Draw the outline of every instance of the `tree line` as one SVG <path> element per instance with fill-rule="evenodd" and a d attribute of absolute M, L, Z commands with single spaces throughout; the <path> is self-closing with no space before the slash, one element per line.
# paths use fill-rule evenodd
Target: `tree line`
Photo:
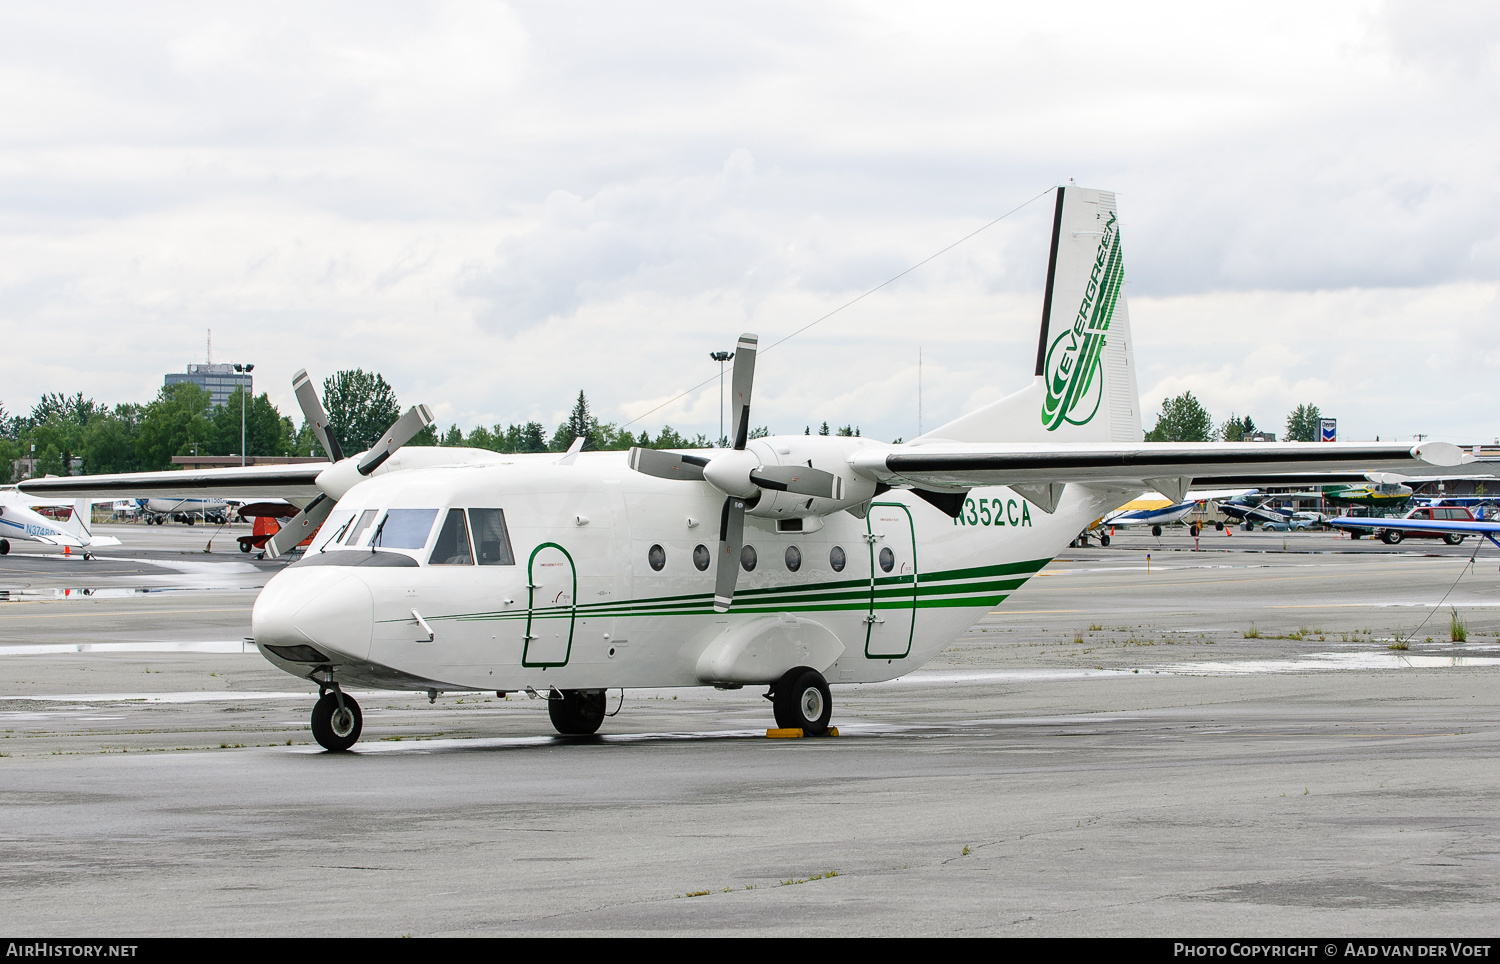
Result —
<path fill-rule="evenodd" d="M 1157 425 L 1145 435 L 1146 441 L 1176 441 L 1203 442 L 1214 440 L 1239 442 L 1246 436 L 1261 431 L 1249 415 L 1241 416 L 1233 413 L 1216 428 L 1210 414 L 1188 390 L 1177 397 L 1163 400 Z M 1322 417 L 1319 407 L 1313 404 L 1299 404 L 1286 417 L 1284 441 L 1319 441 Z"/>
<path fill-rule="evenodd" d="M 174 455 L 233 456 L 241 453 L 241 419 L 243 406 L 244 453 L 249 456 L 326 456 L 306 421 L 299 428 L 263 394 L 252 396 L 237 388 L 223 405 L 213 407 L 209 393 L 189 381 L 163 387 L 149 403 L 100 404 L 82 394 L 47 393 L 25 414 L 11 414 L 0 404 L 0 474 L 13 480 L 20 475 L 19 459 L 36 457 L 35 475 L 95 474 L 168 469 Z M 584 450 L 621 450 L 636 446 L 662 449 L 707 448 L 713 444 L 702 432 L 688 437 L 665 424 L 655 436 L 598 420 L 581 389 L 569 416 L 550 433 L 540 422 L 475 427 L 466 434 L 455 424 L 442 434 L 430 426 L 407 444 L 465 446 L 505 453 L 536 453 L 567 450 L 575 439 L 584 437 Z M 323 381 L 322 396 L 332 431 L 346 455 L 369 448 L 403 412 L 392 386 L 378 373 L 355 369 L 336 372 Z M 769 436 L 769 428 L 763 425 L 748 432 L 751 438 Z M 835 434 L 857 436 L 860 428 L 847 424 Z M 835 435 L 825 421 L 817 433 Z"/>

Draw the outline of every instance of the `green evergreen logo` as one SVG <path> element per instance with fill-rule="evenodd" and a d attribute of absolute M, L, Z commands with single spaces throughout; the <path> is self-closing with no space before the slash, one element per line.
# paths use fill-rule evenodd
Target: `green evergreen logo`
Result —
<path fill-rule="evenodd" d="M 1079 425 L 1087 424 L 1097 412 L 1102 401 L 1104 379 L 1102 354 L 1113 312 L 1123 281 L 1123 266 L 1116 214 L 1109 212 L 1088 283 L 1073 324 L 1059 335 L 1049 347 L 1044 368 L 1047 395 L 1041 413 L 1042 422 L 1050 432 L 1065 423 Z"/>

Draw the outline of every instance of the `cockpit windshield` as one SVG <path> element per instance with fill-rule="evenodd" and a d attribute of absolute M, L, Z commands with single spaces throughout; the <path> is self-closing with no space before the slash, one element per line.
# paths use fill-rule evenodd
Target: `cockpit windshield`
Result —
<path fill-rule="evenodd" d="M 390 509 L 377 526 L 370 543 L 371 547 L 405 549 L 420 549 L 425 546 L 437 515 L 437 509 Z"/>

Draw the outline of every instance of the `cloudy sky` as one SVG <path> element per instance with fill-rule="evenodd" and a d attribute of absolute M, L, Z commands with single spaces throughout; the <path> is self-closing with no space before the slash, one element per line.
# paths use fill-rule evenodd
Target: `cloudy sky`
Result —
<path fill-rule="evenodd" d="M 1068 178 L 1118 192 L 1142 394 L 1151 413 L 1161 398 L 1191 389 L 1219 420 L 1239 412 L 1280 433 L 1289 408 L 1308 401 L 1340 420 L 1341 438 L 1500 439 L 1494 376 L 1500 364 L 1500 8 L 1487 4 L 1331 4 L 666 3 L 26 4 L 0 5 L 0 322 L 6 350 L 0 404 L 25 412 L 43 391 L 81 392 L 105 402 L 149 400 L 167 372 L 204 359 L 204 329 L 213 328 L 214 360 L 255 362 L 258 388 L 291 413 L 294 370 L 378 369 L 407 404 L 426 400 L 446 426 L 561 420 L 581 388 L 604 420 L 718 434 L 717 385 L 643 413 L 718 372 L 707 354 L 754 330 L 766 344 L 792 332 Z M 1051 207 L 1042 199 L 760 358 L 753 421 L 787 433 L 825 420 L 886 438 L 916 435 L 919 350 L 927 429 L 1021 385 L 1031 374 Z"/>

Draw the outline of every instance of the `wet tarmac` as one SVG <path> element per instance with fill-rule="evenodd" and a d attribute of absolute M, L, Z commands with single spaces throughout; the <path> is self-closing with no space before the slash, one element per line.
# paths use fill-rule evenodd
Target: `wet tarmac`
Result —
<path fill-rule="evenodd" d="M 554 737 L 541 701 L 470 694 L 360 694 L 366 733 L 355 754 L 323 754 L 307 732 L 312 689 L 243 649 L 254 593 L 279 566 L 230 551 L 204 554 L 204 528 L 124 526 L 106 531 L 125 542 L 89 562 L 35 546 L 0 559 L 0 869 L 0 917 L 24 934 L 799 934 L 1492 935 L 1500 880 L 1500 821 L 1493 806 L 1500 739 L 1500 550 L 1411 541 L 1395 547 L 1318 533 L 1206 535 L 1119 534 L 1110 548 L 1071 549 L 925 669 L 889 684 L 834 688 L 836 740 L 765 740 L 770 711 L 758 691 L 632 690 L 593 741 Z M 1468 640 L 1451 639 L 1456 614 Z"/>

